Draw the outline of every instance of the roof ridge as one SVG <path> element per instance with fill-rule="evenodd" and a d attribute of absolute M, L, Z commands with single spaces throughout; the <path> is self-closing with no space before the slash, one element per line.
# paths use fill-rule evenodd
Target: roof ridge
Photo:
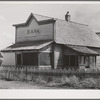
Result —
<path fill-rule="evenodd" d="M 68 22 L 63 19 L 55 18 L 54 17 L 49 17 L 49 16 L 41 15 L 41 14 L 31 13 L 34 16 L 34 15 L 41 16 L 41 17 L 46 17 L 51 19 L 53 19 L 57 21 L 57 20 L 64 21 L 64 22 Z M 77 23 L 77 22 L 70 21 L 70 23 L 80 24 L 80 25 L 89 26 L 87 24 Z M 15 26 L 15 25 L 21 25 L 21 24 L 25 24 L 26 22 L 23 23 L 20 23 L 20 24 L 15 24 L 13 26 Z M 35 16 L 36 17 L 36 16 Z M 37 18 L 36 19 L 37 19 Z M 42 20 L 41 20 L 42 21 Z"/>
<path fill-rule="evenodd" d="M 90 25 L 79 23 L 72 21 L 71 22 L 73 23 L 83 25 L 88 26 Z"/>
<path fill-rule="evenodd" d="M 43 15 L 34 13 L 31 14 L 35 15 L 33 14 L 45 17 L 51 18 L 55 20 L 59 20 L 67 22 L 63 19 L 56 18 L 49 16 L 51 17 Z M 69 21 L 72 23 L 83 25 L 88 26 L 90 25 L 79 23 L 73 21 Z"/>
<path fill-rule="evenodd" d="M 33 13 L 31 14 L 35 15 L 34 14 L 39 16 L 46 17 L 54 19 L 55 18 L 44 15 Z"/>
<path fill-rule="evenodd" d="M 63 45 L 72 46 L 77 46 L 82 47 L 86 47 L 88 46 L 81 45 L 77 45 L 69 44 L 65 44 Z"/>

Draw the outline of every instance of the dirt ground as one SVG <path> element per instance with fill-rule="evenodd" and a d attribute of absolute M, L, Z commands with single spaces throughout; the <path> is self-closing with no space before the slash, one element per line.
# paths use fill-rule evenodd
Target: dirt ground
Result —
<path fill-rule="evenodd" d="M 25 82 L 15 81 L 10 81 L 0 80 L 0 89 L 48 89 L 52 87 L 50 87 L 40 86 L 35 84 L 33 85 Z"/>

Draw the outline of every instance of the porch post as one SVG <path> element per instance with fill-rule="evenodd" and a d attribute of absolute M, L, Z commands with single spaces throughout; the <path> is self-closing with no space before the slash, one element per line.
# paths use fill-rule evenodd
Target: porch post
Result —
<path fill-rule="evenodd" d="M 95 67 L 96 65 L 96 55 L 95 57 Z"/>
<path fill-rule="evenodd" d="M 69 66 L 67 67 L 70 67 L 70 55 L 68 55 L 69 57 Z"/>
<path fill-rule="evenodd" d="M 51 63 L 51 68 L 54 69 L 56 68 L 55 61 L 55 44 L 53 42 L 52 46 L 52 50 Z"/>
<path fill-rule="evenodd" d="M 17 67 L 17 53 L 15 51 L 15 64 Z"/>
<path fill-rule="evenodd" d="M 21 51 L 21 67 L 23 64 L 23 53 Z"/>
<path fill-rule="evenodd" d="M 40 52 L 37 53 L 38 59 L 38 64 L 37 64 L 39 68 L 40 64 Z"/>

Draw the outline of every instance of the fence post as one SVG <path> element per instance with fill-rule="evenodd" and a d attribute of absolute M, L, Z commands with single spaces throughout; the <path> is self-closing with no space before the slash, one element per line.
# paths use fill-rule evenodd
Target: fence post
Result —
<path fill-rule="evenodd" d="M 26 67 L 26 82 L 27 80 L 27 65 Z"/>

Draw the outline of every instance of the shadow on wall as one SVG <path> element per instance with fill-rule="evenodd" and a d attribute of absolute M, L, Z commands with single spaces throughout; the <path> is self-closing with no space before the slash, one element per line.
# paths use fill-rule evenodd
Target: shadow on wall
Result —
<path fill-rule="evenodd" d="M 3 61 L 3 57 L 1 53 L 0 51 L 0 67 Z"/>

